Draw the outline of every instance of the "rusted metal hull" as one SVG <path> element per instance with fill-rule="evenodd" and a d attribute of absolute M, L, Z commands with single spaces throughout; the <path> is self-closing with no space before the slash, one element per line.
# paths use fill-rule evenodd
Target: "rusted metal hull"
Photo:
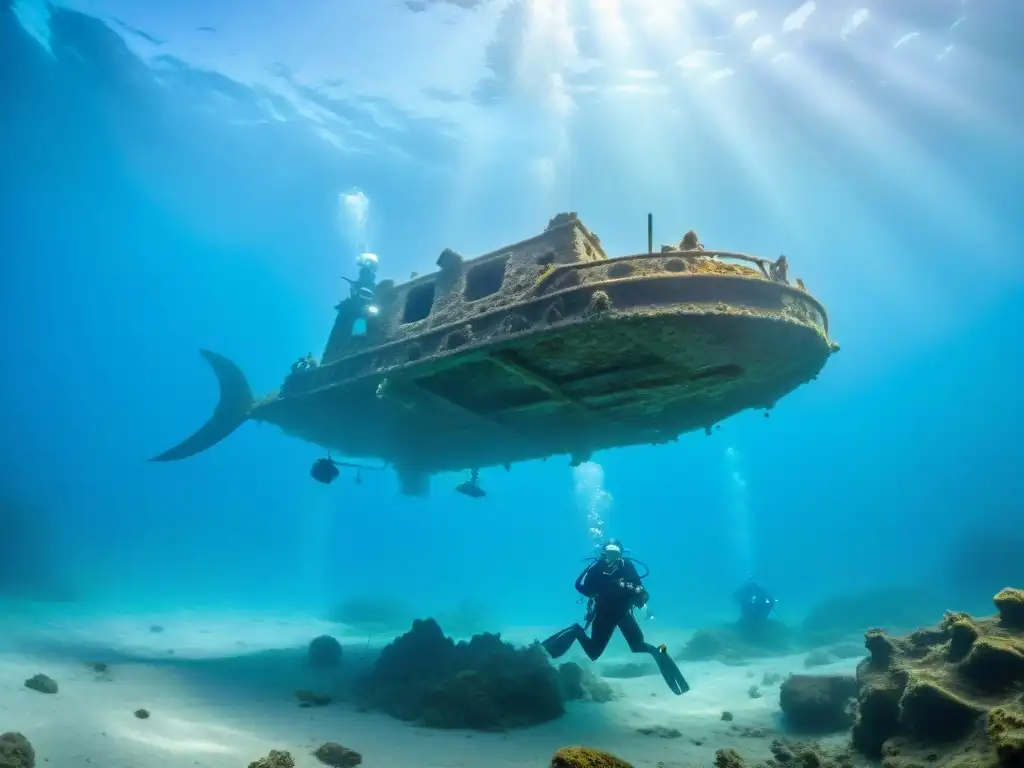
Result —
<path fill-rule="evenodd" d="M 372 294 L 377 315 L 364 336 L 351 331 L 362 310 L 356 297 L 342 301 L 322 359 L 297 361 L 278 393 L 255 402 L 241 370 L 227 358 L 204 350 L 221 387 L 220 404 L 205 425 L 185 441 L 154 458 L 159 461 L 180 460 L 212 447 L 248 419 L 273 423 L 292 436 L 350 456 L 382 459 L 396 467 L 405 493 L 425 494 L 430 474 L 514 463 L 564 454 L 579 462 L 601 449 L 670 441 L 691 430 L 707 430 L 745 408 L 771 408 L 779 399 L 816 376 L 838 346 L 830 341 L 826 311 L 798 282 L 791 286 L 785 256 L 773 262 L 748 255 L 705 250 L 691 230 L 679 244 L 651 253 L 608 259 L 597 237 L 572 214 L 558 214 L 541 234 L 468 261 L 447 248 L 438 259 L 439 271 L 398 285 L 383 280 Z"/>
<path fill-rule="evenodd" d="M 804 291 L 754 276 L 663 273 L 592 281 L 546 292 L 516 304 L 292 376 L 279 397 L 264 402 L 251 417 L 276 424 L 289 434 L 347 454 L 385 459 L 404 472 L 430 474 L 568 454 L 580 460 L 599 449 L 669 441 L 686 432 L 706 429 L 746 408 L 767 408 L 819 372 L 835 347 L 828 340 L 825 310 Z"/>

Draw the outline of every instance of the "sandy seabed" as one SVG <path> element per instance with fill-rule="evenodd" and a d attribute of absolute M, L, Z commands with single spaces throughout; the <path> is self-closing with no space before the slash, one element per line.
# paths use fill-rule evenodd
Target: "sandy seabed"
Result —
<path fill-rule="evenodd" d="M 200 613 L 178 613 L 115 618 L 7 617 L 0 625 L 0 731 L 19 731 L 29 738 L 37 752 L 37 764 L 57 767 L 146 768 L 166 767 L 244 768 L 273 749 L 290 750 L 299 768 L 321 766 L 312 753 L 323 742 L 335 741 L 362 754 L 366 768 L 465 768 L 513 766 L 546 767 L 557 748 L 575 743 L 607 750 L 640 767 L 712 766 L 716 749 L 733 746 L 752 763 L 769 758 L 771 740 L 780 736 L 778 685 L 761 685 L 764 673 L 806 673 L 803 654 L 756 661 L 741 667 L 714 662 L 680 663 L 692 690 L 680 698 L 670 693 L 658 673 L 634 679 L 607 679 L 619 697 L 610 703 L 573 702 L 561 719 L 538 727 L 498 734 L 424 729 L 378 714 L 362 712 L 342 699 L 322 708 L 299 708 L 294 693 L 297 689 L 330 690 L 338 681 L 307 666 L 305 652 L 310 638 L 326 633 L 338 637 L 345 649 L 344 667 L 355 668 L 390 638 L 368 638 L 345 632 L 342 626 L 307 617 Z M 617 637 L 599 663 L 568 655 L 598 673 L 613 663 L 642 661 Z M 518 644 L 548 635 L 555 628 L 505 628 L 502 637 Z M 24 687 L 24 681 L 39 672 L 56 680 L 60 692 L 49 696 Z M 690 633 L 660 629 L 649 638 L 679 649 Z M 814 674 L 852 673 L 855 659 L 813 669 Z M 645 735 L 637 729 L 676 729 L 678 736 Z M 107 672 L 97 674 L 88 664 L 107 663 Z M 133 713 L 143 707 L 151 715 L 139 720 Z M 752 684 L 760 687 L 760 699 L 749 696 Z M 722 721 L 723 710 L 733 713 L 733 721 Z"/>

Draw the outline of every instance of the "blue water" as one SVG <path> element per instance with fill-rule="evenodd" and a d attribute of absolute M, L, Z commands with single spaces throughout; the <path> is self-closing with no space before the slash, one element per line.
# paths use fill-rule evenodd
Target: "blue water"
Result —
<path fill-rule="evenodd" d="M 346 597 L 380 596 L 403 600 L 425 615 L 470 600 L 484 605 L 495 626 L 564 624 L 580 615 L 571 583 L 599 535 L 616 536 L 650 568 L 651 609 L 666 626 L 695 627 L 731 616 L 730 592 L 751 572 L 778 594 L 782 616 L 796 616 L 824 597 L 890 583 L 926 586 L 941 602 L 986 610 L 990 594 L 1014 574 L 966 567 L 965 534 L 992 526 L 1024 541 L 1020 338 L 1024 320 L 1024 241 L 1018 213 L 1024 193 L 1024 70 L 1016 39 L 1024 11 L 1013 0 L 909 2 L 859 16 L 843 3 L 821 2 L 800 22 L 796 3 L 770 2 L 754 16 L 734 2 L 696 3 L 686 25 L 672 3 L 418 2 L 290 9 L 280 2 L 164 5 L 101 0 L 53 9 L 26 2 L 0 8 L 0 247 L 4 262 L 3 495 L 31 505 L 47 556 L 26 556 L 11 577 L 75 598 L 79 610 L 113 613 L 183 608 L 278 610 L 324 615 Z M 318 449 L 252 423 L 201 456 L 174 465 L 144 462 L 198 428 L 215 404 L 216 385 L 196 350 L 212 348 L 240 363 L 258 394 L 277 388 L 295 358 L 322 350 L 360 251 L 379 254 L 382 278 L 429 272 L 444 246 L 472 256 L 536 234 L 559 211 L 577 211 L 612 255 L 644 250 L 646 213 L 653 213 L 656 247 L 694 227 L 708 247 L 789 257 L 793 271 L 827 307 L 832 335 L 842 346 L 817 379 L 782 400 L 772 414 L 740 413 L 712 435 L 688 434 L 673 445 L 604 452 L 574 471 L 567 457 L 483 472 L 488 498 L 476 501 L 451 492 L 462 476 L 436 476 L 429 499 L 403 498 L 389 471 L 321 487 L 307 476 Z"/>

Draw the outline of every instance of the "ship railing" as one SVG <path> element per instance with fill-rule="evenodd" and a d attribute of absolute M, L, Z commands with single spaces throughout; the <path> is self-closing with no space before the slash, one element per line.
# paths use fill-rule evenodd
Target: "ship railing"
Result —
<path fill-rule="evenodd" d="M 738 252 L 701 249 L 695 250 L 676 250 L 660 251 L 628 255 L 610 260 L 614 261 L 620 258 L 633 260 L 672 257 L 699 257 L 712 258 L 727 262 L 739 263 L 756 267 L 765 279 L 783 284 L 790 285 L 788 278 L 788 262 L 784 255 L 775 260 Z M 603 264 L 607 264 L 606 260 L 592 262 L 580 263 L 572 265 L 575 269 L 589 269 L 599 267 Z"/>

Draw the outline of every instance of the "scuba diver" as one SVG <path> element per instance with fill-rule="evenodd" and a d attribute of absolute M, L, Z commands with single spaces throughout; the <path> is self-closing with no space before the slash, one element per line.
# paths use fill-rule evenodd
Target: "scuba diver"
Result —
<path fill-rule="evenodd" d="M 601 552 L 576 580 L 575 587 L 585 597 L 589 599 L 585 626 L 574 624 L 544 641 L 542 645 L 552 658 L 556 659 L 568 652 L 577 641 L 591 660 L 597 660 L 606 648 L 616 628 L 620 629 L 633 653 L 649 653 L 655 660 L 669 688 L 678 696 L 689 691 L 689 686 L 664 645 L 656 646 L 647 643 L 632 610 L 646 606 L 649 596 L 642 584 L 642 578 L 639 574 L 631 558 L 625 557 L 621 542 L 612 538 L 603 545 Z M 588 627 L 592 628 L 589 637 L 586 632 Z"/>
<path fill-rule="evenodd" d="M 357 307 L 357 315 L 353 323 L 351 336 L 365 336 L 367 329 L 367 319 L 377 315 L 378 309 L 372 302 L 376 286 L 376 276 L 379 263 L 377 256 L 371 253 L 362 253 L 356 261 L 359 268 L 358 278 L 354 281 L 346 277 L 342 278 L 350 283 L 350 297 Z"/>
<path fill-rule="evenodd" d="M 735 591 L 732 598 L 738 603 L 741 614 L 741 622 L 749 626 L 757 626 L 766 623 L 774 609 L 777 601 L 773 596 L 755 582 L 751 575 L 745 584 Z"/>
<path fill-rule="evenodd" d="M 359 271 L 357 280 L 352 284 L 351 291 L 353 297 L 361 296 L 367 300 L 372 299 L 372 294 L 376 287 L 376 276 L 379 263 L 378 257 L 374 254 L 370 253 L 362 253 L 357 260 L 357 264 Z"/>

